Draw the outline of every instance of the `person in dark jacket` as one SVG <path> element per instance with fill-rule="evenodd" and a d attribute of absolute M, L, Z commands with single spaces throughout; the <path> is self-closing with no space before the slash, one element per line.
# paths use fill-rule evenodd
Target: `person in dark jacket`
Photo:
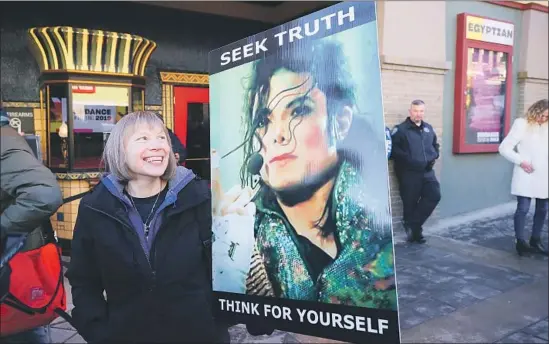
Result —
<path fill-rule="evenodd" d="M 145 342 L 149 343 L 186 342 L 200 343 L 228 341 L 228 331 L 217 324 L 212 313 L 212 292 L 209 277 L 209 263 L 200 233 L 211 228 L 211 202 L 209 189 L 204 181 L 198 180 L 191 171 L 181 166 L 177 167 L 168 132 L 160 119 L 153 112 L 135 112 L 125 116 L 115 125 L 106 144 L 103 158 L 108 172 L 93 190 L 81 200 L 72 243 L 72 259 L 66 275 L 71 285 L 74 307 L 72 314 L 76 328 L 87 342 Z"/>
<path fill-rule="evenodd" d="M 181 164 L 186 160 L 187 156 L 187 151 L 185 147 L 177 136 L 171 129 L 167 128 L 170 138 L 172 146 L 172 149 L 176 158 L 176 161 L 180 164 Z"/>
<path fill-rule="evenodd" d="M 183 164 L 185 161 L 187 157 L 187 150 L 185 146 L 178 137 L 171 129 L 167 128 L 166 128 L 168 132 L 169 136 L 171 142 L 172 150 L 173 151 L 178 165 Z M 157 114 L 158 118 L 163 122 L 164 122 L 163 118 L 161 115 Z"/>
<path fill-rule="evenodd" d="M 392 143 L 391 130 L 387 127 L 385 127 L 385 138 L 387 154 L 387 158 L 390 158 L 392 150 Z"/>
<path fill-rule="evenodd" d="M 54 174 L 38 160 L 25 140 L 17 131 L 9 126 L 9 117 L 0 107 L 0 153 L 1 157 L 0 196 L 0 251 L 3 251 L 7 236 L 10 234 L 29 233 L 25 247 L 35 247 L 42 239 L 41 225 L 44 221 L 48 221 L 50 217 L 59 207 L 62 203 L 62 194 Z M 7 337 L 0 338 L 0 343 L 20 342 L 33 343 L 51 343 L 51 338 L 49 332 L 49 326 L 43 326 Z M 0 281 L 0 293 L 4 294 L 9 284 L 9 273 L 3 271 L 1 275 L 7 279 Z"/>
<path fill-rule="evenodd" d="M 395 172 L 399 182 L 400 192 L 404 210 L 403 219 L 405 229 L 410 242 L 424 243 L 425 239 L 423 235 L 423 225 L 435 209 L 441 198 L 439 183 L 433 170 L 434 163 L 439 157 L 439 147 L 436 134 L 432 126 L 423 120 L 425 108 L 425 103 L 421 100 L 414 100 L 411 104 L 409 111 L 409 118 L 392 129 L 392 151 L 391 155 L 395 162 Z"/>

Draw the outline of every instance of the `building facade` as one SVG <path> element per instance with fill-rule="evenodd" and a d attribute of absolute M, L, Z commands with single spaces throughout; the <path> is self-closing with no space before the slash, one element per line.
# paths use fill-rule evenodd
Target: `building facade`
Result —
<path fill-rule="evenodd" d="M 495 144 L 502 140 L 513 120 L 524 114 L 528 106 L 540 99 L 548 97 L 548 23 L 547 2 L 501 2 L 493 1 L 471 2 L 462 1 L 440 2 L 422 1 L 416 2 L 389 1 L 378 3 L 378 13 L 385 119 L 389 128 L 405 119 L 411 99 L 423 99 L 426 104 L 426 119 L 436 130 L 441 146 L 441 157 L 435 166 L 441 185 L 442 199 L 432 219 L 446 217 L 497 205 L 511 201 L 510 188 L 512 166 L 495 151 L 485 152 L 455 153 L 456 127 L 460 125 L 456 117 L 457 107 L 471 107 L 470 100 L 463 99 L 463 105 L 456 101 L 456 84 L 461 73 L 468 72 L 465 61 L 457 55 L 456 48 L 460 39 L 464 41 L 467 27 L 458 27 L 458 16 L 463 13 L 469 14 L 473 19 L 490 20 L 491 25 L 498 28 L 511 24 L 513 30 L 511 42 L 512 46 L 487 42 L 483 37 L 474 37 L 478 47 L 474 53 L 496 51 L 501 49 L 511 51 L 507 65 L 511 67 L 508 75 L 509 93 L 503 96 L 511 102 L 499 113 L 507 113 L 503 117 L 502 130 Z M 398 192 L 397 182 L 393 175 L 391 180 L 394 223 L 399 224 L 402 210 Z M 472 93 L 471 84 L 458 91 Z"/>
<path fill-rule="evenodd" d="M 327 2 L 233 2 L 229 7 L 227 2 L 166 2 L 152 3 L 130 2 L 107 3 L 79 2 L 60 5 L 46 2 L 35 2 L 30 10 L 25 2 L 3 2 L 1 13 L 0 65 L 1 71 L 0 89 L 4 107 L 20 119 L 22 132 L 40 136 L 44 161 L 57 175 L 65 197 L 88 190 L 99 178 L 99 157 L 109 130 L 100 129 L 114 123 L 117 117 L 133 110 L 145 108 L 161 113 L 166 123 L 187 144 L 195 143 L 200 147 L 189 161 L 190 167 L 206 174 L 209 169 L 206 143 L 196 143 L 196 124 L 207 125 L 208 82 L 207 59 L 209 51 L 331 4 Z M 406 118 L 409 105 L 413 99 L 421 99 L 427 104 L 426 119 L 435 128 L 441 144 L 441 157 L 435 166 L 441 183 L 442 199 L 434 217 L 445 217 L 510 201 L 511 166 L 492 149 L 504 136 L 513 119 L 523 114 L 528 106 L 548 93 L 547 2 L 431 2 L 386 1 L 377 3 L 385 119 L 389 128 Z M 76 201 L 62 207 L 52 218 L 58 237 L 70 241 L 78 206 Z M 392 207 L 395 225 L 399 226 L 402 210 L 396 179 L 391 175 Z M 89 128 L 65 113 L 72 113 L 98 117 L 98 128 Z M 481 107 L 489 97 L 491 109 Z M 466 143 L 471 135 L 476 144 Z"/>

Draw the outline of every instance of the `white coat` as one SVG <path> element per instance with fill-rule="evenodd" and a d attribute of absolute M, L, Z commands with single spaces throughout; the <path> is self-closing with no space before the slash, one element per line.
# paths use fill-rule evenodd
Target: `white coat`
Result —
<path fill-rule="evenodd" d="M 513 172 L 511 187 L 511 194 L 518 196 L 522 196 L 531 198 L 548 199 L 548 186 L 549 171 L 548 124 L 547 122 L 541 125 L 537 123 L 528 123 L 525 118 L 518 118 L 514 122 L 508 135 L 499 146 L 499 153 L 508 160 L 515 164 Z M 534 170 L 531 174 L 525 172 L 519 165 L 525 161 L 531 163 Z"/>

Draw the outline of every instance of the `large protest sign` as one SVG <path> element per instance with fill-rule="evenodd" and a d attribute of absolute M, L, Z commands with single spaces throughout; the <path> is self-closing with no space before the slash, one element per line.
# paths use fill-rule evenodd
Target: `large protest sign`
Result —
<path fill-rule="evenodd" d="M 282 330 L 353 342 L 386 343 L 400 342 L 385 137 L 375 2 L 343 2 L 315 13 L 247 38 L 211 52 L 209 56 L 213 216 L 213 285 L 216 316 L 237 322 L 258 321 Z"/>

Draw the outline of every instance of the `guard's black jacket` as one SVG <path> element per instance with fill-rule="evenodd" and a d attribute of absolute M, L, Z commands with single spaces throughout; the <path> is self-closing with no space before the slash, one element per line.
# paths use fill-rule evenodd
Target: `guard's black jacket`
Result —
<path fill-rule="evenodd" d="M 423 121 L 419 127 L 408 118 L 405 121 L 395 126 L 392 132 L 392 149 L 391 156 L 395 162 L 395 171 L 399 174 L 409 171 L 424 171 L 428 170 L 439 156 L 439 146 L 436 134 L 432 126 Z"/>

